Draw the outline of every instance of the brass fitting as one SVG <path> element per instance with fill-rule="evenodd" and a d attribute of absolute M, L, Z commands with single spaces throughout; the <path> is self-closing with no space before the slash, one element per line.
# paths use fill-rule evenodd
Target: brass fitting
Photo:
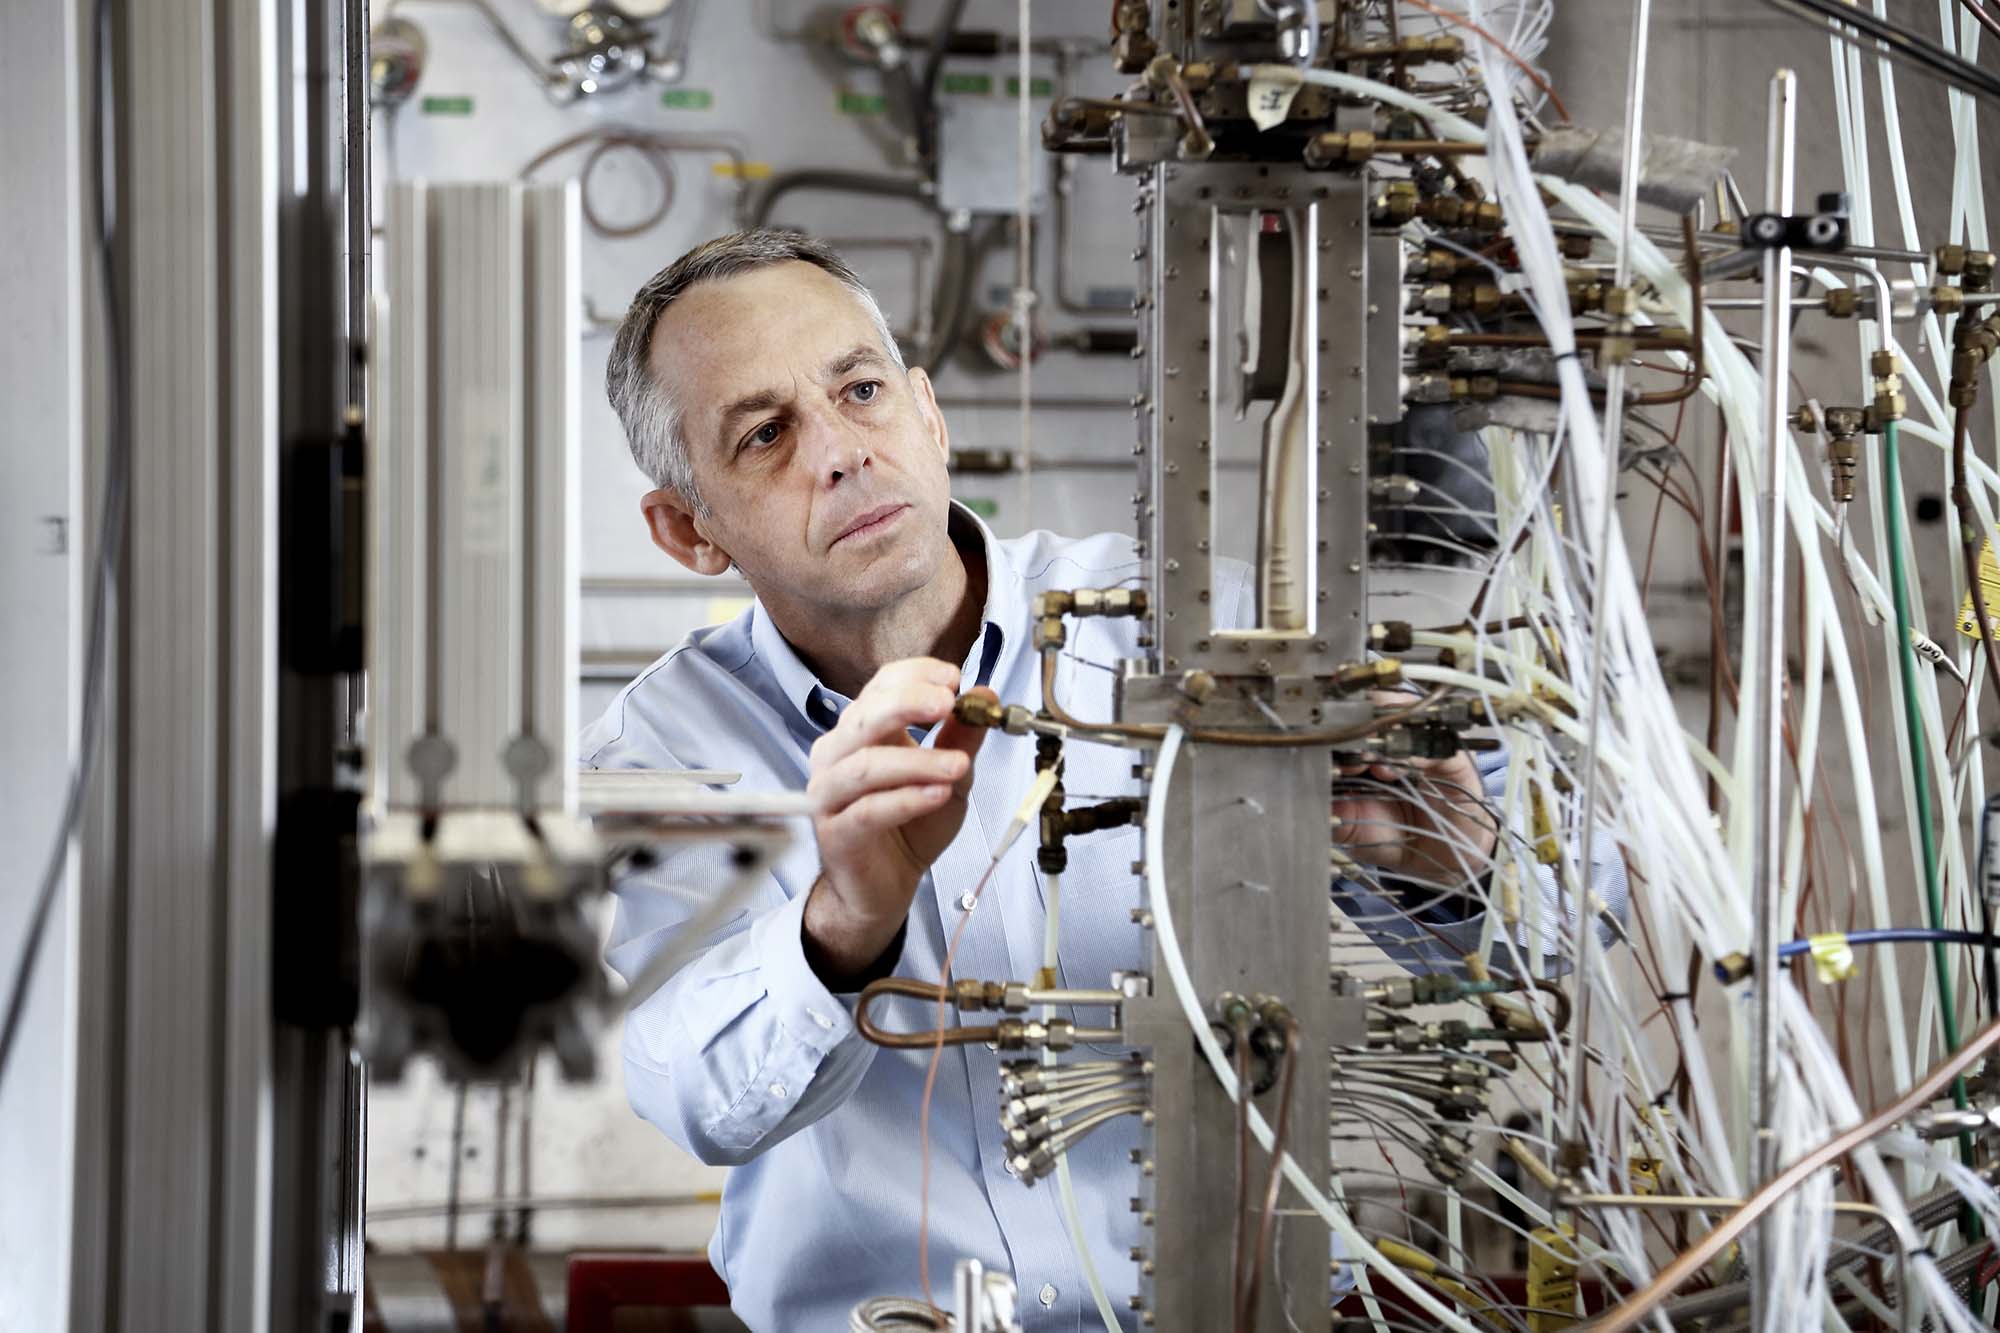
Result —
<path fill-rule="evenodd" d="M 1198 706 L 1206 702 L 1213 694 L 1218 684 L 1212 673 L 1197 669 L 1184 673 L 1179 688 L 1184 697 Z"/>
<path fill-rule="evenodd" d="M 1819 429 L 1819 422 L 1814 416 L 1810 405 L 1802 404 L 1792 414 L 1791 421 L 1792 429 L 1803 434 L 1816 434 Z"/>
<path fill-rule="evenodd" d="M 1934 260 L 1937 273 L 1944 276 L 1957 276 L 1965 272 L 1968 252 L 1964 245 L 1948 244 L 1937 247 L 1934 253 Z"/>
<path fill-rule="evenodd" d="M 1302 158 L 1308 167 L 1320 169 L 1343 165 L 1356 166 L 1366 164 L 1375 153 L 1377 138 L 1370 130 L 1332 131 L 1316 135 L 1308 142 Z"/>
<path fill-rule="evenodd" d="M 1453 252 L 1439 248 L 1431 248 L 1408 269 L 1409 276 L 1438 280 L 1450 279 L 1469 264 Z"/>
<path fill-rule="evenodd" d="M 1863 433 L 1866 427 L 1866 410 L 1862 408 L 1838 406 L 1824 408 L 1824 424 L 1830 439 L 1851 439 Z"/>
<path fill-rule="evenodd" d="M 1900 360 L 1893 352 L 1883 348 L 1871 355 L 1870 369 L 1875 378 L 1875 396 L 1872 408 L 1873 418 L 1878 429 L 1885 423 L 1902 419 L 1906 410 L 1906 400 L 1901 391 Z"/>
<path fill-rule="evenodd" d="M 959 697 L 953 705 L 953 715 L 961 724 L 986 729 L 998 727 L 1003 723 L 1005 710 L 998 700 L 981 695 L 968 693 Z"/>
<path fill-rule="evenodd" d="M 1594 238 L 1587 233 L 1573 232 L 1564 232 L 1558 238 L 1559 248 L 1562 258 L 1570 260 L 1583 260 L 1589 258 L 1593 251 Z"/>
<path fill-rule="evenodd" d="M 1405 621 L 1389 621 L 1372 624 L 1368 630 L 1369 646 L 1377 652 L 1393 653 L 1410 650 L 1413 642 L 1411 625 Z"/>
<path fill-rule="evenodd" d="M 1471 211 L 1471 206 L 1455 195 L 1442 195 L 1427 201 L 1425 212 L 1427 219 L 1443 227 L 1455 227 L 1464 223 L 1466 214 Z"/>
<path fill-rule="evenodd" d="M 1825 300 L 1825 311 L 1830 317 L 1842 319 L 1852 318 L 1858 313 L 1859 301 L 1859 292 L 1853 288 L 1834 288 L 1828 291 Z"/>
<path fill-rule="evenodd" d="M 1416 183 L 1407 179 L 1388 182 L 1383 192 L 1372 201 L 1370 212 L 1372 222 L 1377 225 L 1401 225 L 1416 217 L 1420 199 Z"/>
<path fill-rule="evenodd" d="M 1937 284 L 1928 289 L 1933 310 L 1940 315 L 1955 315 L 1964 309 L 1964 291 L 1959 287 L 1948 284 Z"/>
<path fill-rule="evenodd" d="M 1990 289 L 1994 278 L 1996 263 L 1995 252 L 1983 251 L 1967 251 L 1963 284 L 1967 291 L 1985 291 Z"/>
<path fill-rule="evenodd" d="M 1628 318 L 1637 311 L 1637 297 L 1635 291 L 1630 288 L 1613 286 L 1604 290 L 1602 307 L 1605 314 L 1618 318 Z"/>
<path fill-rule="evenodd" d="M 1397 659 L 1386 657 L 1369 661 L 1344 664 L 1336 669 L 1331 679 L 1331 683 L 1336 693 L 1347 694 L 1367 690 L 1392 688 L 1401 682 L 1402 663 Z"/>
<path fill-rule="evenodd" d="M 1127 76 L 1143 73 L 1159 51 L 1149 32 L 1151 21 L 1150 7 L 1146 0 L 1118 0 L 1113 9 L 1112 22 L 1116 35 L 1112 43 L 1111 53 L 1116 71 Z"/>
<path fill-rule="evenodd" d="M 1607 296 L 1607 286 L 1601 282 L 1574 280 L 1568 283 L 1573 313 L 1584 313 L 1603 310 Z"/>
<path fill-rule="evenodd" d="M 1068 612 L 1079 617 L 1090 616 L 1120 617 L 1125 616 L 1143 616 L 1148 608 L 1147 596 L 1144 590 L 1127 588 L 1077 589 L 1067 594 L 1070 600 Z"/>
<path fill-rule="evenodd" d="M 959 697 L 953 708 L 953 716 L 963 725 L 989 729 L 998 729 L 1010 735 L 1026 735 L 1034 718 L 1033 711 L 1019 704 L 1003 705 L 982 695 L 968 694 Z"/>
<path fill-rule="evenodd" d="M 1859 458 L 1858 437 L 1851 435 L 1829 437 L 1828 449 L 1831 472 L 1830 490 L 1835 501 L 1843 504 L 1851 502 L 1855 497 Z"/>
<path fill-rule="evenodd" d="M 1489 316 L 1498 312 L 1502 295 L 1497 286 L 1489 282 L 1460 282 L 1453 288 L 1452 305 L 1455 310 L 1468 311 L 1481 316 Z"/>

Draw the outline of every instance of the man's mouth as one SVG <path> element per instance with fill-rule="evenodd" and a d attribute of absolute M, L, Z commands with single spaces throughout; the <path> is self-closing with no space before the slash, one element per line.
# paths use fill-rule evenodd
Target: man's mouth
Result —
<path fill-rule="evenodd" d="M 880 506 L 865 512 L 852 521 L 833 541 L 834 546 L 851 539 L 870 536 L 889 527 L 899 515 L 910 507 L 907 503 L 899 502 Z"/>

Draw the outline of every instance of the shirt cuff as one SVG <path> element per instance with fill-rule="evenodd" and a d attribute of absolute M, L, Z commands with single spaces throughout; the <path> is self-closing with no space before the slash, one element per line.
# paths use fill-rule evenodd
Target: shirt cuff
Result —
<path fill-rule="evenodd" d="M 821 1056 L 857 1034 L 849 1010 L 815 972 L 804 954 L 803 923 L 807 893 L 801 893 L 778 910 L 767 914 L 752 928 L 757 937 L 754 948 L 778 1022 L 786 1035 Z"/>

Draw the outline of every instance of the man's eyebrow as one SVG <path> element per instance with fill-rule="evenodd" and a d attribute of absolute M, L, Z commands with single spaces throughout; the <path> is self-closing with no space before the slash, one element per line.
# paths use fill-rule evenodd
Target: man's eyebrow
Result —
<path fill-rule="evenodd" d="M 734 425 L 741 417 L 770 410 L 784 405 L 790 400 L 788 395 L 776 389 L 767 388 L 752 392 L 736 399 L 724 407 L 719 420 L 718 435 L 725 450 L 733 442 L 730 438 Z"/>
<path fill-rule="evenodd" d="M 870 344 L 859 344 L 827 362 L 822 372 L 822 379 L 837 379 L 865 365 L 887 365 L 887 359 L 879 349 Z"/>

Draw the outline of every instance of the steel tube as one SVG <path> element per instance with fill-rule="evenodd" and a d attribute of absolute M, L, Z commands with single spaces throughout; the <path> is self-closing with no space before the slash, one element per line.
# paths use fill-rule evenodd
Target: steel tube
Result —
<path fill-rule="evenodd" d="M 1751 1088 L 1753 1180 L 1761 1188 L 1775 1174 L 1776 996 L 1785 979 L 1778 964 L 1784 837 L 1782 774 L 1785 665 L 1783 623 L 1786 550 L 1785 494 L 1788 430 L 1789 341 L 1792 312 L 1789 246 L 1764 251 L 1763 275 L 1762 370 L 1765 475 L 1762 480 L 1760 539 L 1764 557 L 1754 594 L 1758 611 L 1760 669 L 1753 680 L 1758 723 L 1751 783 L 1758 825 L 1752 875 L 1754 989 Z M 1772 78 L 1768 94 L 1766 208 L 1787 216 L 1794 208 L 1794 160 L 1796 141 L 1796 75 L 1782 68 Z M 1752 1330 L 1765 1328 L 1777 1297 L 1772 1288 L 1777 1259 L 1772 1239 L 1772 1216 L 1757 1222 L 1751 1256 Z"/>

